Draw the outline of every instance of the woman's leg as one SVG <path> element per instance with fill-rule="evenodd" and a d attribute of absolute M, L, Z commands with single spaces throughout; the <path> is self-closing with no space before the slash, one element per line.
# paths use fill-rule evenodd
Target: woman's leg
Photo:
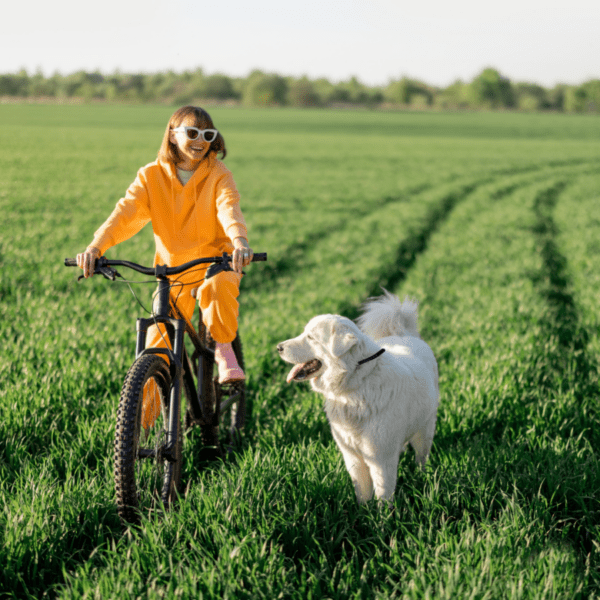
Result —
<path fill-rule="evenodd" d="M 204 323 L 216 343 L 215 360 L 219 369 L 219 383 L 229 383 L 246 378 L 237 361 L 231 345 L 237 334 L 239 306 L 237 300 L 241 275 L 233 272 L 222 272 L 204 282 L 198 291 L 197 296 L 202 313 Z"/>
<path fill-rule="evenodd" d="M 198 291 L 197 296 L 203 317 L 203 321 L 215 341 L 222 344 L 231 343 L 235 338 L 237 333 L 239 305 L 237 299 L 239 295 L 239 286 L 242 276 L 233 272 L 222 272 L 203 282 Z"/>

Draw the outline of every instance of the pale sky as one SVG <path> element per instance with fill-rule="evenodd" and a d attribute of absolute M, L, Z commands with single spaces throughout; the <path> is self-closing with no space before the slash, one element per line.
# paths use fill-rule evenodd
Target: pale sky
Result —
<path fill-rule="evenodd" d="M 8 1 L 3 5 L 0 41 L 0 74 L 13 73 L 25 67 L 30 74 L 40 69 L 46 76 L 58 72 L 64 75 L 80 70 L 103 72 L 153 72 L 203 69 L 206 74 L 220 73 L 244 77 L 255 68 L 282 75 L 324 77 L 335 83 L 354 76 L 367 85 L 382 85 L 406 75 L 433 85 L 446 86 L 459 78 L 468 82 L 487 66 L 494 67 L 513 82 L 528 81 L 551 87 L 557 83 L 578 84 L 593 78 L 600 79 L 600 4 L 599 0 L 387 0 L 155 0 L 103 0 L 94 3 L 77 0 L 35 0 L 31 2 Z"/>

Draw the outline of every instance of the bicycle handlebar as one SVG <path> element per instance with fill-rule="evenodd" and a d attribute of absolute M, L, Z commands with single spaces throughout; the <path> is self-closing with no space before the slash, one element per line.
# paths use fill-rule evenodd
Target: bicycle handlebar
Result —
<path fill-rule="evenodd" d="M 211 257 L 201 258 L 188 262 L 176 267 L 168 267 L 164 265 L 157 265 L 154 267 L 146 267 L 129 261 L 108 259 L 104 257 L 99 257 L 96 262 L 95 273 L 104 274 L 101 269 L 112 266 L 125 266 L 145 275 L 160 277 L 160 276 L 177 275 L 191 268 L 200 264 L 219 264 L 231 262 L 232 256 L 226 253 L 219 257 Z M 261 262 L 267 260 L 267 253 L 257 253 L 253 255 L 252 262 Z M 77 267 L 77 261 L 73 258 L 67 258 L 63 261 L 66 267 Z"/>

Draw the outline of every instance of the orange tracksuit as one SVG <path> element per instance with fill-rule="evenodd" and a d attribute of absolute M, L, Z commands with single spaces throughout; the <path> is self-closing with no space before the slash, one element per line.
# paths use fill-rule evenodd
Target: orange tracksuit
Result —
<path fill-rule="evenodd" d="M 154 264 L 176 266 L 200 257 L 219 256 L 224 252 L 233 253 L 233 241 L 237 237 L 247 238 L 247 229 L 239 204 L 239 196 L 231 172 L 212 154 L 203 160 L 185 186 L 178 179 L 175 167 L 170 162 L 155 161 L 140 169 L 136 178 L 104 224 L 97 230 L 91 245 L 99 249 L 102 255 L 109 248 L 131 237 L 142 229 L 148 222 L 152 223 L 156 245 Z M 242 277 L 235 272 L 224 272 L 202 283 L 197 296 L 203 315 L 203 321 L 217 342 L 230 343 L 235 337 L 237 330 L 239 284 Z M 179 286 L 175 285 L 171 293 L 181 311 L 189 318 L 193 316 L 195 301 L 190 292 L 194 285 Z M 185 284 L 203 279 L 206 270 L 193 269 L 174 279 Z M 147 345 L 151 347 L 164 345 L 156 328 L 152 328 L 148 333 Z"/>

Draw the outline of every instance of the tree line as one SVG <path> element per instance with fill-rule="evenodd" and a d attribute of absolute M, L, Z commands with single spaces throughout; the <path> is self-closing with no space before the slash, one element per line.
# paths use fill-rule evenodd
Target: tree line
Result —
<path fill-rule="evenodd" d="M 335 84 L 324 78 L 318 79 L 287 77 L 257 70 L 242 78 L 231 77 L 224 74 L 207 74 L 201 69 L 177 73 L 172 71 L 146 74 L 129 74 L 118 72 L 107 75 L 97 72 L 80 71 L 67 75 L 55 74 L 46 78 L 40 71 L 30 75 L 25 69 L 13 74 L 0 74 L 0 101 L 15 100 L 136 102 L 179 104 L 215 102 L 255 106 L 323 107 L 356 106 L 375 108 L 425 108 L 450 110 L 471 109 L 509 109 L 527 111 L 555 111 L 569 113 L 600 113 L 600 79 L 593 79 L 578 85 L 559 84 L 550 89 L 534 83 L 520 82 L 513 83 L 494 68 L 486 68 L 469 82 L 457 81 L 445 88 L 433 86 L 419 80 L 403 77 L 391 81 L 385 86 L 366 86 L 355 77 Z"/>

